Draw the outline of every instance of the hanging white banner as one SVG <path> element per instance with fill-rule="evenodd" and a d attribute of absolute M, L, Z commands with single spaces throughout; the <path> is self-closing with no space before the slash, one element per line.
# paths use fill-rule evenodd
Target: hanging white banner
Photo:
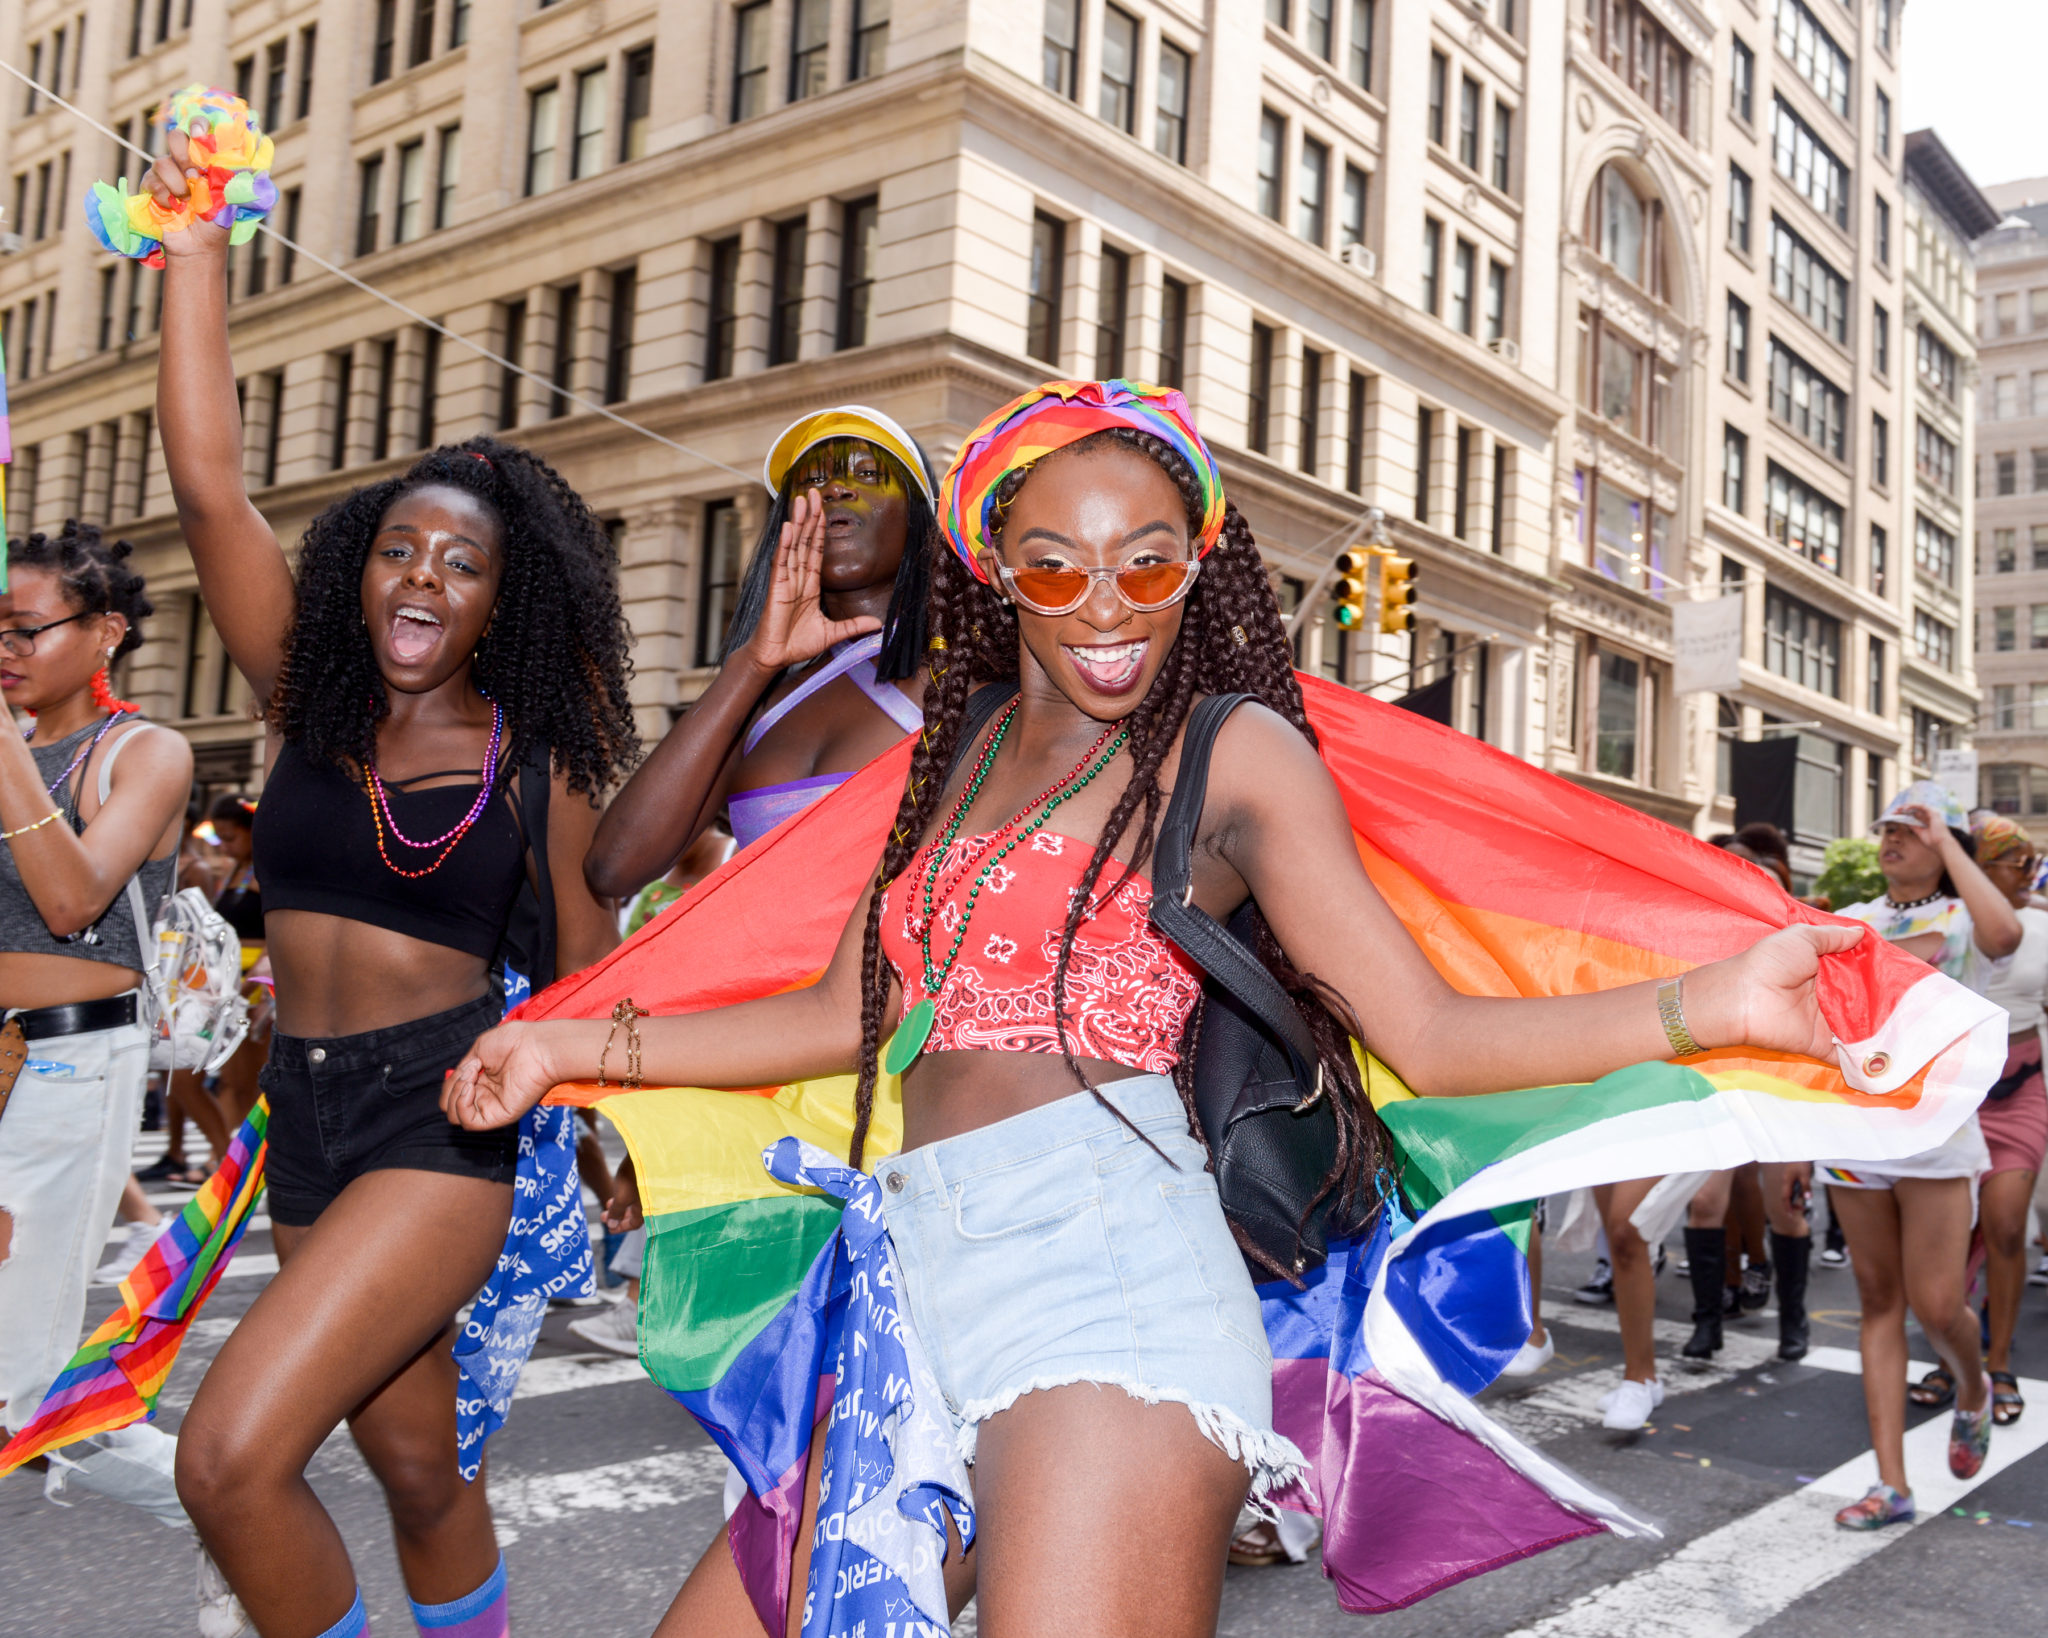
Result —
<path fill-rule="evenodd" d="M 1672 605 L 1675 656 L 1674 687 L 1679 695 L 1701 692 L 1729 694 L 1740 689 L 1744 598 L 1738 593 L 1707 600 L 1677 602 Z"/>

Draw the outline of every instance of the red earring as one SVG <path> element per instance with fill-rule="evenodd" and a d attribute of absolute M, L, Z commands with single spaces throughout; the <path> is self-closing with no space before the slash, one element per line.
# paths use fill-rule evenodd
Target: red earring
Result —
<path fill-rule="evenodd" d="M 107 669 L 103 666 L 92 678 L 90 686 L 94 703 L 97 708 L 108 713 L 136 713 L 138 709 L 133 703 L 116 697 L 111 690 Z"/>

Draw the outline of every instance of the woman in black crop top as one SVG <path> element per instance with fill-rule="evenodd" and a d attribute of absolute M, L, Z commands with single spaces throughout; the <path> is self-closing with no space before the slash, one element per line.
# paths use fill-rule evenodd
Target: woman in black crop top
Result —
<path fill-rule="evenodd" d="M 606 532 L 569 485 L 531 453 L 483 437 L 421 455 L 408 472 L 345 494 L 310 524 L 296 576 L 247 494 L 225 305 L 226 232 L 203 222 L 167 237 L 157 417 L 179 517 L 211 618 L 267 715 L 269 769 L 254 828 L 254 856 L 277 1006 L 267 1067 L 270 1211 L 281 1268 L 218 1356 L 183 1423 L 178 1482 L 189 1513 L 260 1631 L 350 1632 L 361 1608 L 348 1553 L 302 1474 L 308 1459 L 343 1418 L 390 1501 L 401 1568 L 423 1625 L 445 1624 L 446 1604 L 502 1609 L 502 1568 L 482 1487 L 458 1479 L 452 1318 L 492 1274 L 511 1216 L 517 1131 L 461 1132 L 436 1108 L 443 1075 L 503 1007 L 492 973 L 521 886 L 550 887 L 556 944 L 550 970 L 526 973 L 536 988 L 593 960 L 617 941 L 611 911 L 584 886 L 582 863 L 605 790 L 637 750 L 625 679 L 626 635 Z M 185 193 L 185 137 L 173 132 L 146 185 L 161 199 Z M 525 823 L 547 792 L 545 831 Z"/>

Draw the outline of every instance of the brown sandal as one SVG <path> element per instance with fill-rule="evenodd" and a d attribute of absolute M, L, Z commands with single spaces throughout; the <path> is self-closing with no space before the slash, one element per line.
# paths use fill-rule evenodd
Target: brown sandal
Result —
<path fill-rule="evenodd" d="M 1263 1520 L 1235 1538 L 1229 1548 L 1228 1563 L 1242 1567 L 1273 1567 L 1290 1562 L 1275 1524 Z"/>
<path fill-rule="evenodd" d="M 2025 1410 L 2025 1401 L 2018 1389 L 2017 1379 L 2013 1373 L 2005 1371 L 1995 1371 L 1988 1373 L 1993 1384 L 1992 1405 L 1994 1425 L 2006 1426 L 2018 1421 Z"/>

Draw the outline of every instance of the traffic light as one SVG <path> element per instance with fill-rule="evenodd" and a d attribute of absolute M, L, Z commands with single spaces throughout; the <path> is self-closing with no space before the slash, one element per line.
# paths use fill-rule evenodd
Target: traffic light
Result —
<path fill-rule="evenodd" d="M 1414 560 L 1383 551 L 1380 556 L 1379 630 L 1383 633 L 1399 633 L 1411 630 L 1414 624 L 1412 605 L 1416 598 Z"/>
<path fill-rule="evenodd" d="M 1369 618 L 1368 600 L 1371 588 L 1373 554 L 1367 550 L 1354 548 L 1339 555 L 1335 565 L 1337 577 L 1332 592 L 1336 605 L 1334 618 L 1338 626 L 1346 630 L 1358 630 L 1365 626 Z"/>

